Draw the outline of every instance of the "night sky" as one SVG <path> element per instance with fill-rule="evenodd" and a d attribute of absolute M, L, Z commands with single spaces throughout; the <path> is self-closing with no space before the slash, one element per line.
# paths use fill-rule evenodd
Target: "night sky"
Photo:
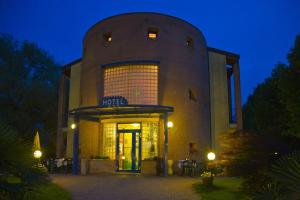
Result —
<path fill-rule="evenodd" d="M 0 32 L 10 34 L 17 40 L 28 40 L 36 43 L 54 57 L 58 63 L 65 64 L 81 57 L 82 49 L 82 40 L 85 33 L 93 24 L 107 17 L 121 13 L 136 12 L 157 12 L 171 15 L 186 20 L 200 29 L 205 36 L 209 46 L 240 54 L 242 97 L 244 103 L 255 86 L 269 76 L 275 64 L 279 62 L 286 62 L 286 55 L 293 45 L 296 34 L 300 34 L 300 0 L 275 0 L 227 1 L 175 0 L 90 0 L 81 1 L 61 0 L 0 0 Z"/>

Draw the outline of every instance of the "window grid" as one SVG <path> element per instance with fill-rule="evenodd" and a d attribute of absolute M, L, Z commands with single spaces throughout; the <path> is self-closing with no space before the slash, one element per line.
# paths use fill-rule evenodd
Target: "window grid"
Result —
<path fill-rule="evenodd" d="M 148 65 L 129 65 L 119 66 L 107 68 L 104 71 L 104 96 L 122 96 L 126 98 L 130 104 L 158 105 L 158 66 L 156 65 L 146 64 Z"/>
<path fill-rule="evenodd" d="M 152 159 L 158 156 L 158 129 L 159 127 L 158 122 L 142 122 L 142 154 L 142 160 L 147 159 Z M 112 160 L 114 160 L 116 155 L 116 123 L 104 123 L 103 126 L 103 155 L 108 157 Z"/>
<path fill-rule="evenodd" d="M 158 156 L 158 122 L 143 122 L 142 125 L 142 160 L 147 159 L 153 159 L 153 158 Z"/>
<path fill-rule="evenodd" d="M 108 157 L 112 160 L 116 159 L 115 158 L 116 152 L 115 153 L 116 147 L 116 124 L 114 123 L 104 123 L 103 126 L 103 155 Z"/>

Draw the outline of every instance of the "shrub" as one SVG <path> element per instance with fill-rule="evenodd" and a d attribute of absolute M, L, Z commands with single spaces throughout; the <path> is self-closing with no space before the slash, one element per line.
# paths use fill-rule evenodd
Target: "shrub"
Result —
<path fill-rule="evenodd" d="M 20 139 L 15 131 L 9 127 L 1 124 L 0 127 L 0 185 L 0 197 L 3 199 L 21 199 L 33 192 L 35 184 L 45 181 L 46 172 L 39 168 L 34 166 L 34 162 L 32 152 L 31 143 Z"/>

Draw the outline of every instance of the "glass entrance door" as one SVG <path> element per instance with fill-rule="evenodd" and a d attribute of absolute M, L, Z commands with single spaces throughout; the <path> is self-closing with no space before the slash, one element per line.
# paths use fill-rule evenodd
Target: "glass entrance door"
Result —
<path fill-rule="evenodd" d="M 124 129 L 122 130 L 118 130 L 117 133 L 117 157 L 116 155 L 117 161 L 117 171 L 123 171 L 140 172 L 141 147 L 140 142 L 141 144 L 141 131 L 139 130 L 128 130 Z"/>

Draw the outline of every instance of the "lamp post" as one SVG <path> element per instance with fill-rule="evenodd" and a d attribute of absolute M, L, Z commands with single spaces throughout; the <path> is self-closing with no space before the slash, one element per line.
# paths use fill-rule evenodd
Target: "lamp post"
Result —
<path fill-rule="evenodd" d="M 40 159 L 42 155 L 40 141 L 39 134 L 37 131 L 36 134 L 34 138 L 33 145 L 33 156 L 36 160 L 37 167 L 38 167 L 40 163 Z"/>
<path fill-rule="evenodd" d="M 207 168 L 208 168 L 210 172 L 211 183 L 211 185 L 213 181 L 213 177 L 212 170 L 209 166 L 211 162 L 215 160 L 216 156 L 214 152 L 209 152 L 207 155 L 207 159 L 209 160 Z"/>
<path fill-rule="evenodd" d="M 209 152 L 207 155 L 208 160 L 211 161 L 215 160 L 215 158 L 216 156 L 214 152 Z"/>
<path fill-rule="evenodd" d="M 79 171 L 79 116 L 75 116 L 74 121 L 75 122 L 71 124 L 71 129 L 72 129 L 74 133 L 73 134 L 73 157 L 72 170 L 72 174 L 74 175 L 78 175 Z"/>
<path fill-rule="evenodd" d="M 39 150 L 35 150 L 33 154 L 34 158 L 37 159 L 37 163 L 36 161 L 37 164 L 37 168 L 39 166 L 41 155 L 42 157 L 42 152 Z"/>

